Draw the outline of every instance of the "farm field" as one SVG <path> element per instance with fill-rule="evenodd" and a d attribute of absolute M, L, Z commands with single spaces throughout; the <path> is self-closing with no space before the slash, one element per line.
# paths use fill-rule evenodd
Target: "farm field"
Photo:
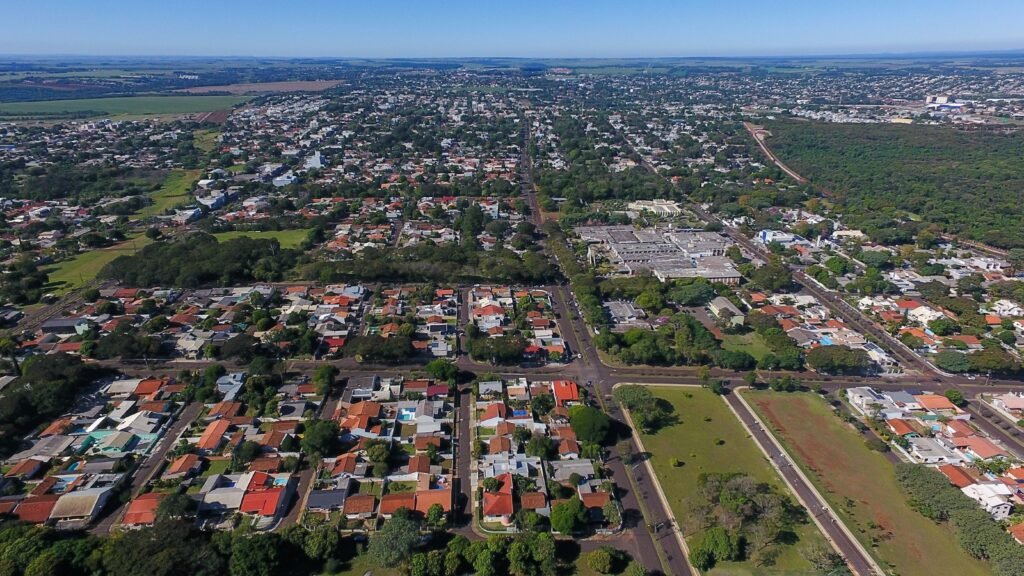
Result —
<path fill-rule="evenodd" d="M 686 500 L 697 490 L 700 474 L 741 472 L 759 481 L 775 485 L 797 502 L 722 398 L 703 388 L 691 387 L 649 387 L 654 395 L 671 403 L 679 420 L 676 424 L 663 428 L 655 434 L 641 434 L 644 447 L 651 455 L 651 463 L 675 517 L 685 526 Z M 813 523 L 809 522 L 797 530 L 798 543 L 783 548 L 773 567 L 757 567 L 748 562 L 720 562 L 708 574 L 715 576 L 735 576 L 793 574 L 814 574 L 813 567 L 801 555 L 799 550 L 813 543 L 824 545 L 824 540 Z M 677 458 L 684 465 L 673 468 L 670 458 Z"/>
<path fill-rule="evenodd" d="M 90 251 L 79 255 L 71 259 L 60 262 L 48 270 L 51 291 L 60 294 L 65 293 L 94 279 L 105 265 L 120 256 L 133 254 L 153 241 L 148 238 L 140 235 L 109 247 Z"/>
<path fill-rule="evenodd" d="M 310 229 L 294 229 L 290 230 L 270 231 L 234 231 L 217 233 L 213 235 L 221 242 L 241 237 L 248 237 L 254 239 L 268 239 L 273 238 L 277 239 L 282 248 L 297 248 L 307 237 Z"/>
<path fill-rule="evenodd" d="M 238 96 L 203 96 L 178 95 L 174 96 L 145 96 L 23 102 L 0 103 L 0 117 L 26 117 L 55 118 L 73 116 L 77 117 L 170 115 L 206 112 L 227 108 L 243 102 L 246 98 Z"/>
<path fill-rule="evenodd" d="M 895 478 L 894 467 L 883 455 L 867 448 L 861 436 L 836 416 L 823 400 L 811 394 L 792 393 L 744 392 L 745 396 L 819 490 L 864 545 L 871 549 L 883 567 L 888 566 L 902 576 L 926 576 L 936 574 L 980 575 L 991 573 L 986 565 L 967 556 L 958 545 L 951 531 L 930 521 L 911 508 Z"/>
<path fill-rule="evenodd" d="M 187 201 L 192 183 L 200 176 L 201 170 L 174 170 L 168 175 L 161 188 L 149 196 L 153 203 L 142 208 L 138 214 L 142 217 L 162 215 L 167 210 Z"/>
<path fill-rule="evenodd" d="M 226 93 L 235 94 L 268 93 L 303 91 L 321 91 L 329 89 L 341 84 L 342 80 L 314 80 L 312 81 L 270 82 L 256 83 L 244 83 L 213 86 L 203 86 L 184 89 L 177 91 L 192 94 Z"/>

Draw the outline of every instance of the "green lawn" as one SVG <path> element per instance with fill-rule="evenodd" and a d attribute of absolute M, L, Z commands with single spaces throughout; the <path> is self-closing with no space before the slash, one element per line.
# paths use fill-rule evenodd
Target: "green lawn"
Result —
<path fill-rule="evenodd" d="M 195 147 L 203 151 L 208 153 L 214 150 L 217 145 L 217 138 L 221 133 L 217 130 L 200 130 L 193 134 Z"/>
<path fill-rule="evenodd" d="M 84 116 L 124 116 L 165 115 L 210 112 L 231 107 L 247 100 L 247 98 L 238 96 L 222 96 L 176 95 L 174 96 L 142 96 L 46 101 L 0 103 L 0 116 L 37 117 Z"/>
<path fill-rule="evenodd" d="M 782 492 L 789 494 L 788 490 L 722 398 L 703 388 L 651 387 L 651 391 L 658 397 L 672 403 L 679 422 L 652 435 L 641 435 L 645 448 L 651 455 L 651 462 L 675 517 L 684 524 L 687 498 L 698 488 L 698 479 L 701 474 L 739 472 L 779 487 Z M 798 541 L 795 546 L 784 546 L 774 566 L 767 568 L 759 568 L 748 562 L 719 563 L 709 574 L 716 576 L 803 574 L 813 574 L 813 568 L 798 551 L 812 543 L 823 544 L 824 540 L 813 523 L 809 522 L 797 530 Z M 676 458 L 684 464 L 679 467 L 671 467 L 670 458 Z"/>
<path fill-rule="evenodd" d="M 862 436 L 834 415 L 830 407 L 820 398 L 812 394 L 757 392 L 745 392 L 744 395 L 776 434 L 824 496 L 866 547 L 874 546 L 874 554 L 883 566 L 890 565 L 900 576 L 928 576 L 936 574 L 979 575 L 992 573 L 985 564 L 971 558 L 961 550 L 950 530 L 925 518 L 910 507 L 895 478 L 894 467 L 884 456 L 866 447 Z"/>
<path fill-rule="evenodd" d="M 388 494 L 405 493 L 415 492 L 417 487 L 416 482 L 410 481 L 396 481 L 387 483 L 386 491 Z"/>
<path fill-rule="evenodd" d="M 218 474 L 223 474 L 227 472 L 231 464 L 231 459 L 223 459 L 221 460 L 210 460 L 207 465 L 201 476 L 204 477 L 209 477 Z"/>
<path fill-rule="evenodd" d="M 142 217 L 156 216 L 164 214 L 167 210 L 189 201 L 192 183 L 200 177 L 202 170 L 173 170 L 167 177 L 160 189 L 149 196 L 153 203 L 139 210 L 138 215 Z"/>
<path fill-rule="evenodd" d="M 225 232 L 214 234 L 218 241 L 222 242 L 236 238 L 243 237 L 248 237 L 254 239 L 263 239 L 276 238 L 279 242 L 282 248 L 296 248 L 306 239 L 309 233 L 309 229 L 294 229 L 292 230 L 268 231 L 237 231 Z"/>
<path fill-rule="evenodd" d="M 734 351 L 743 351 L 753 356 L 756 360 L 760 360 L 771 352 L 764 340 L 760 335 L 755 332 L 751 332 L 746 334 L 727 334 L 723 336 L 722 343 L 722 347 L 727 350 Z"/>
<path fill-rule="evenodd" d="M 105 265 L 122 255 L 131 255 L 153 241 L 148 238 L 140 235 L 112 246 L 80 254 L 73 258 L 59 262 L 47 270 L 52 291 L 59 293 L 64 293 L 93 280 Z"/>

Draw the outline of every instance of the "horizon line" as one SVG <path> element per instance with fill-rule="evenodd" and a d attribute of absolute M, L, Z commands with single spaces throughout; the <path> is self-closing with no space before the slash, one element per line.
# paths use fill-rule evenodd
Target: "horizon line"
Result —
<path fill-rule="evenodd" d="M 138 59 L 152 58 L 167 59 L 222 59 L 331 60 L 402 61 L 414 60 L 429 61 L 515 60 L 572 60 L 576 61 L 599 60 L 721 60 L 737 59 L 746 60 L 771 59 L 842 59 L 865 58 L 901 58 L 983 56 L 1024 56 L 1024 47 L 1008 49 L 984 49 L 869 52 L 851 52 L 791 54 L 782 53 L 759 55 L 688 55 L 662 56 L 520 56 L 362 56 L 312 56 L 306 55 L 278 56 L 253 54 L 247 55 L 231 55 L 143 54 L 59 53 L 0 53 L 0 58 L 38 58 L 43 59 L 66 58 L 115 58 Z"/>

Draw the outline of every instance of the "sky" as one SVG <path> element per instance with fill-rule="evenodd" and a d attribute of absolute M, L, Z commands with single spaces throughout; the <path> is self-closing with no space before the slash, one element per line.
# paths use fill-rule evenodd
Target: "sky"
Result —
<path fill-rule="evenodd" d="M 0 54 L 337 57 L 370 58 L 507 57 L 543 58 L 584 57 L 786 56 L 1007 50 L 1024 49 L 1024 1 L 1020 0 L 570 0 L 169 0 L 0 0 L 4 23 L 0 37 Z"/>

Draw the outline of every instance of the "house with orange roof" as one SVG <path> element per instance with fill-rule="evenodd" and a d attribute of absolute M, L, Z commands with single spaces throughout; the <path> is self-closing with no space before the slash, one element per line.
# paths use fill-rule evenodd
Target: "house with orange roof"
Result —
<path fill-rule="evenodd" d="M 404 508 L 410 511 L 415 510 L 416 504 L 416 493 L 390 493 L 381 497 L 379 511 L 380 516 L 386 519 L 391 517 L 399 508 Z"/>
<path fill-rule="evenodd" d="M 372 517 L 377 508 L 377 498 L 372 494 L 353 494 L 346 498 L 343 512 L 348 519 L 367 519 Z"/>
<path fill-rule="evenodd" d="M 914 398 L 923 409 L 931 412 L 942 413 L 961 413 L 960 409 L 955 406 L 950 400 L 943 395 L 937 394 L 924 394 L 920 395 L 914 395 Z"/>
<path fill-rule="evenodd" d="M 453 493 L 451 488 L 445 488 L 443 489 L 435 489 L 417 490 L 415 502 L 415 511 L 425 515 L 429 512 L 430 508 L 434 505 L 439 505 L 446 514 L 451 512 L 453 499 Z"/>
<path fill-rule="evenodd" d="M 1008 531 L 1012 538 L 1020 545 L 1024 545 L 1024 523 L 1019 523 L 1008 528 Z"/>
<path fill-rule="evenodd" d="M 892 433 L 898 436 L 903 437 L 918 435 L 915 429 L 905 420 L 897 418 L 885 420 L 887 426 Z"/>
<path fill-rule="evenodd" d="M 156 521 L 157 513 L 160 504 L 167 494 L 156 492 L 150 492 L 141 495 L 130 502 L 121 523 L 124 526 L 133 528 L 152 525 Z"/>
<path fill-rule="evenodd" d="M 986 438 L 979 436 L 969 436 L 965 437 L 956 437 L 951 439 L 953 445 L 972 460 L 987 460 L 995 458 L 1004 458 L 1008 456 L 1007 452 Z"/>
<path fill-rule="evenodd" d="M 944 464 L 937 467 L 939 472 L 946 476 L 950 483 L 959 488 L 964 488 L 976 483 L 976 479 L 963 467 L 951 464 Z"/>
<path fill-rule="evenodd" d="M 168 479 L 184 478 L 194 475 L 201 469 L 203 461 L 197 454 L 185 454 L 177 458 L 171 463 L 163 474 L 163 478 Z"/>
<path fill-rule="evenodd" d="M 551 392 L 555 399 L 556 406 L 564 407 L 574 405 L 580 403 L 580 397 L 578 385 L 574 381 L 566 380 L 557 380 L 552 382 L 551 387 Z"/>
<path fill-rule="evenodd" d="M 219 419 L 208 425 L 197 443 L 197 448 L 206 452 L 215 452 L 221 448 L 225 441 L 225 436 L 231 427 L 231 424 L 225 420 Z"/>
<path fill-rule="evenodd" d="M 498 523 L 505 525 L 511 524 L 515 510 L 514 505 L 512 476 L 509 472 L 495 477 L 499 484 L 498 490 L 494 492 L 484 491 L 482 505 L 483 522 Z"/>

